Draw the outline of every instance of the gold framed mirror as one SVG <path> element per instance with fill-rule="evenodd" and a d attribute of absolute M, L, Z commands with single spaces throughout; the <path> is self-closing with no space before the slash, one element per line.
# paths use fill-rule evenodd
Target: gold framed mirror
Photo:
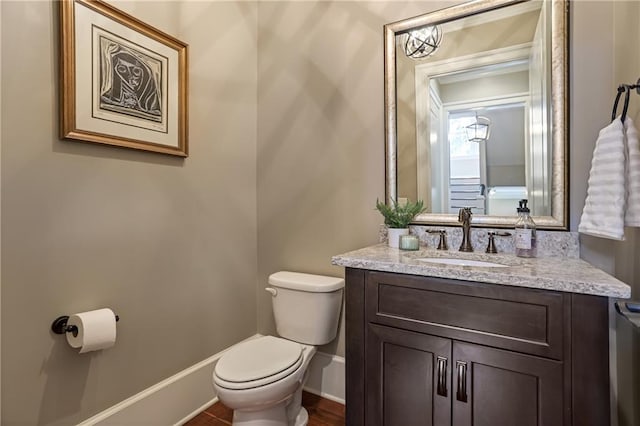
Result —
<path fill-rule="evenodd" d="M 422 199 L 428 210 L 417 217 L 413 223 L 431 225 L 457 225 L 457 210 L 462 207 L 473 208 L 473 224 L 491 227 L 511 227 L 516 223 L 518 199 L 527 198 L 535 221 L 540 229 L 568 230 L 568 0 L 477 0 L 385 25 L 384 42 L 386 200 Z"/>

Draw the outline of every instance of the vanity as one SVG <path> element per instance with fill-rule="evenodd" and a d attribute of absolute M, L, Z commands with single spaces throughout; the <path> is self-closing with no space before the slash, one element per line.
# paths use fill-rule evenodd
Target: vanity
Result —
<path fill-rule="evenodd" d="M 569 231 L 568 198 L 568 127 L 569 1 L 477 0 L 384 25 L 385 155 L 385 196 L 388 204 L 409 200 L 423 200 L 428 210 L 414 218 L 412 232 L 423 242 L 422 250 L 407 252 L 378 245 L 335 256 L 331 263 L 345 267 L 346 381 L 346 425 L 353 426 L 473 425 L 478 426 L 601 426 L 610 424 L 609 325 L 609 298 L 630 298 L 630 287 L 579 259 L 578 237 L 573 233 L 572 255 L 557 253 Z M 517 200 L 527 198 L 538 230 L 538 259 L 515 258 L 511 239 L 497 238 L 498 254 L 483 254 L 489 230 L 515 228 Z M 446 232 L 424 226 L 446 227 L 454 251 L 460 242 L 459 209 L 471 210 L 475 253 L 438 250 L 428 234 Z"/>
<path fill-rule="evenodd" d="M 628 298 L 631 292 L 628 286 L 580 259 L 557 257 L 523 259 L 507 254 L 492 255 L 439 251 L 431 248 L 406 253 L 381 244 L 333 257 L 332 263 L 346 268 L 346 425 L 399 425 L 510 425 L 609 425 L 609 371 L 608 298 Z"/>

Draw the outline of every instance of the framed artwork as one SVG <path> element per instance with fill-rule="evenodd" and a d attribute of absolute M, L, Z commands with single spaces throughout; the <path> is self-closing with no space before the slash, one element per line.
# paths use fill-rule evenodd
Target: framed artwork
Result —
<path fill-rule="evenodd" d="M 186 157 L 188 153 L 188 87 L 187 71 L 188 61 L 186 44 L 99 0 L 64 0 L 60 2 L 61 74 L 61 138 L 126 147 Z"/>

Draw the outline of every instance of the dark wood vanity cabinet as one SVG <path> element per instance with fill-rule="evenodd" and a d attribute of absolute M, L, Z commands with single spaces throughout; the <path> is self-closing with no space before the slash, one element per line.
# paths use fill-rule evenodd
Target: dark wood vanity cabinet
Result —
<path fill-rule="evenodd" d="M 607 299 L 602 297 L 490 284 L 389 273 L 347 268 L 346 303 L 346 422 L 348 426 L 362 425 L 409 426 L 413 425 L 460 426 L 609 425 L 608 325 Z"/>
<path fill-rule="evenodd" d="M 562 397 L 562 364 L 556 361 L 543 359 L 475 344 L 470 344 L 419 333 L 370 324 L 367 333 L 367 344 L 371 349 L 367 378 L 372 380 L 368 386 L 365 413 L 368 425 L 465 425 L 510 426 L 559 425 L 563 424 Z"/>

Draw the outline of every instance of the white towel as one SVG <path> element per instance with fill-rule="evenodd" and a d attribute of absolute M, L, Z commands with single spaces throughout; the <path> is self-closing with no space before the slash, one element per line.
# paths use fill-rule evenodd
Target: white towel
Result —
<path fill-rule="evenodd" d="M 640 145 L 638 136 L 638 132 L 631 119 L 627 117 L 624 123 L 626 138 L 626 180 L 627 198 L 625 220 L 625 226 L 634 227 L 640 227 Z"/>
<path fill-rule="evenodd" d="M 620 118 L 616 118 L 614 121 L 600 131 L 594 151 L 588 185 L 587 196 L 578 231 L 585 234 L 618 240 L 624 240 L 624 221 L 626 202 L 625 143 L 624 126 Z"/>

